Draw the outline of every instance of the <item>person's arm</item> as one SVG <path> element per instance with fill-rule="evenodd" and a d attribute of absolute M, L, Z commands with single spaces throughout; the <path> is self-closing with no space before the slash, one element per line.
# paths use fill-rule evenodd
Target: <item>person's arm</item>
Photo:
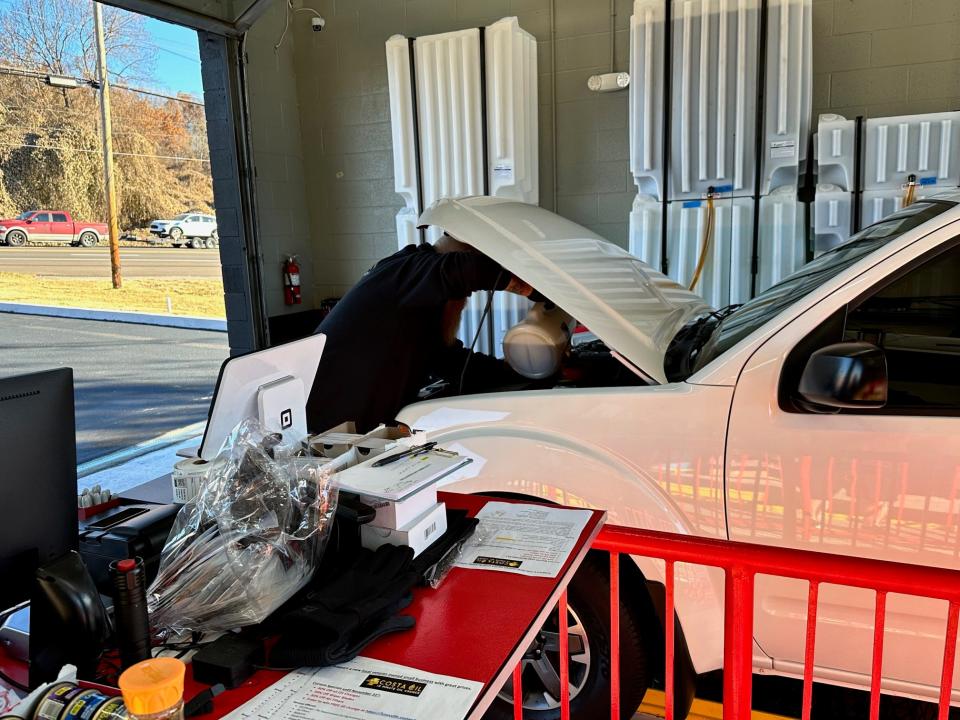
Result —
<path fill-rule="evenodd" d="M 437 255 L 436 275 L 439 287 L 444 299 L 455 299 L 467 297 L 474 291 L 507 289 L 513 279 L 513 275 L 493 260 L 479 252 L 450 252 Z"/>

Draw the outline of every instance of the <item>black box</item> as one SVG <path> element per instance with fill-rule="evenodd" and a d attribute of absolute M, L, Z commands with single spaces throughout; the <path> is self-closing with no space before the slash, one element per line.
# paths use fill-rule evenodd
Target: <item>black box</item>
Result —
<path fill-rule="evenodd" d="M 139 557 L 143 558 L 147 583 L 152 582 L 158 571 L 161 553 L 180 507 L 174 504 L 131 503 L 119 506 L 90 517 L 79 524 L 79 551 L 99 591 L 106 595 L 111 596 L 111 587 L 108 567 L 114 560 Z"/>
<path fill-rule="evenodd" d="M 233 634 L 228 633 L 198 650 L 191 660 L 194 678 L 197 682 L 211 685 L 222 684 L 228 689 L 237 687 L 254 673 L 256 665 L 264 663 L 264 648 L 261 640 L 243 638 Z"/>

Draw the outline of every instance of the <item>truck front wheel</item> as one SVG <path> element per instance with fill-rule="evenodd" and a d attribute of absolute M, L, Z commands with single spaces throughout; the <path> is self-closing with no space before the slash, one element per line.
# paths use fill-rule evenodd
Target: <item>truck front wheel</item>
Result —
<path fill-rule="evenodd" d="M 27 240 L 26 234 L 20 230 L 10 230 L 6 235 L 6 243 L 10 246 L 20 247 L 25 245 Z"/>
<path fill-rule="evenodd" d="M 568 588 L 568 625 L 569 673 L 571 718 L 610 718 L 610 678 L 609 577 L 600 558 L 591 556 L 586 559 Z M 538 720 L 554 720 L 560 717 L 560 698 L 558 614 L 554 611 L 522 659 L 521 691 L 523 695 L 523 717 Z M 630 599 L 620 596 L 620 657 L 621 717 L 625 719 L 633 717 L 649 685 L 651 668 L 647 650 L 649 638 L 643 636 L 650 623 L 640 616 Z M 513 691 L 511 678 L 485 716 L 485 720 L 509 720 L 513 718 Z"/>

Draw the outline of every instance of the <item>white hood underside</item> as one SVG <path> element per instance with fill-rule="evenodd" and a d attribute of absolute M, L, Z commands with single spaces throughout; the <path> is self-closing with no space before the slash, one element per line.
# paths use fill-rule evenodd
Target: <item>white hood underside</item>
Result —
<path fill-rule="evenodd" d="M 418 225 L 439 227 L 455 238 L 474 247 L 535 288 L 586 326 L 605 342 L 607 346 L 627 360 L 654 382 L 665 383 L 664 358 L 668 345 L 681 326 L 692 317 L 711 309 L 701 298 L 620 248 L 585 228 L 540 207 L 491 197 L 478 197 L 439 200 L 422 214 Z"/>

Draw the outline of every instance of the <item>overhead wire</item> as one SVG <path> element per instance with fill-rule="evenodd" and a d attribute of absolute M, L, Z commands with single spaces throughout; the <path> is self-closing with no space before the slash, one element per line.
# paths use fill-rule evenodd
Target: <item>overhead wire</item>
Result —
<path fill-rule="evenodd" d="M 25 143 L 0 143 L 0 147 L 19 147 L 66 152 L 86 153 L 100 155 L 103 151 L 81 148 L 76 148 L 65 146 L 53 146 Z M 210 163 L 209 158 L 204 158 L 184 156 L 161 155 L 145 153 L 136 153 L 116 151 L 112 155 L 117 156 L 152 158 L 174 161 L 194 161 L 204 163 Z"/>
<path fill-rule="evenodd" d="M 46 80 L 49 76 L 64 77 L 76 81 L 79 85 L 83 85 L 97 90 L 100 85 L 97 81 L 79 76 L 61 75 L 57 73 L 0 65 L 0 75 L 4 74 L 41 80 Z M 189 98 L 175 96 L 151 90 L 110 82 L 110 88 L 141 94 L 203 107 L 203 102 Z"/>

